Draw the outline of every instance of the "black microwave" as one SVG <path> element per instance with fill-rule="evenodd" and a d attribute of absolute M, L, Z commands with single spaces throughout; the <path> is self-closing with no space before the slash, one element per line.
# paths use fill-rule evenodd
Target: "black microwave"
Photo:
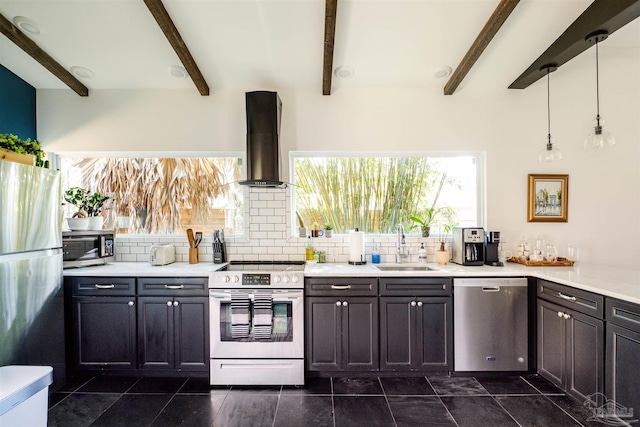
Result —
<path fill-rule="evenodd" d="M 87 231 L 62 231 L 63 257 L 63 268 L 79 267 L 104 264 L 115 261 L 115 230 L 91 230 Z"/>

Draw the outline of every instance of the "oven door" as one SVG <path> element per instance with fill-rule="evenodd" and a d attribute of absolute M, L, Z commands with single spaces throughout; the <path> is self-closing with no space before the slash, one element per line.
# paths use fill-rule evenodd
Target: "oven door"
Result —
<path fill-rule="evenodd" d="M 304 317 L 303 290 L 270 290 L 272 297 L 272 329 L 270 337 L 255 338 L 252 326 L 248 337 L 234 338 L 232 334 L 231 295 L 235 292 L 242 292 L 248 294 L 252 311 L 256 290 L 224 290 L 210 289 L 210 338 L 211 358 L 219 358 L 234 359 L 238 358 L 249 359 L 272 358 L 303 358 L 304 350 L 304 338 L 303 331 Z"/>

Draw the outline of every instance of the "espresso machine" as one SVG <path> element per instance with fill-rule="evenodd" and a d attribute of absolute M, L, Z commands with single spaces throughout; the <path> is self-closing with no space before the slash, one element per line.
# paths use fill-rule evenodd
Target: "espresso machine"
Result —
<path fill-rule="evenodd" d="M 500 232 L 496 231 L 486 231 L 485 234 L 485 264 L 493 266 L 503 266 L 504 264 L 499 261 Z"/>
<path fill-rule="evenodd" d="M 452 259 L 453 263 L 470 266 L 479 266 L 484 265 L 485 253 L 484 249 L 485 241 L 484 231 L 482 227 L 453 227 Z"/>

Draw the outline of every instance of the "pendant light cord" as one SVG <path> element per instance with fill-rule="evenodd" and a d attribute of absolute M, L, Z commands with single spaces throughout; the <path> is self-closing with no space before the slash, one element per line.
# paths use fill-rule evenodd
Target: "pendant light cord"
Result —
<path fill-rule="evenodd" d="M 600 117 L 599 110 L 599 58 L 598 43 L 598 39 L 597 36 L 595 41 L 596 59 L 596 79 L 597 111 L 597 116 L 598 126 L 599 124 Z"/>
<path fill-rule="evenodd" d="M 550 75 L 549 77 L 550 72 L 550 68 L 547 68 L 547 96 L 548 124 L 548 143 L 551 144 L 550 121 Z"/>

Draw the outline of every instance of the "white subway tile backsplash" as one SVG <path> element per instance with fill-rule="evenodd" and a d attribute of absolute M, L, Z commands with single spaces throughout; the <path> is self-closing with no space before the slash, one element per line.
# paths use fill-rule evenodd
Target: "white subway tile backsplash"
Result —
<path fill-rule="evenodd" d="M 250 188 L 244 193 L 248 196 L 245 205 L 246 224 L 244 237 L 227 236 L 227 256 L 232 260 L 298 261 L 304 260 L 307 238 L 292 237 L 292 218 L 290 205 L 291 189 L 278 189 Z M 116 261 L 126 262 L 147 261 L 150 247 L 152 243 L 173 243 L 176 247 L 176 262 L 188 262 L 188 244 L 186 236 L 118 235 L 116 241 Z M 322 237 L 313 239 L 313 248 L 326 252 L 328 262 L 347 262 L 349 258 L 349 234 L 326 238 Z M 379 247 L 382 263 L 395 263 L 396 235 L 367 235 L 365 239 L 366 260 L 370 262 L 374 244 Z M 418 262 L 417 253 L 421 243 L 425 244 L 428 256 L 428 262 L 435 262 L 435 251 L 439 249 L 440 242 L 434 238 L 425 239 L 417 236 L 406 236 L 406 245 L 410 256 L 407 262 Z M 212 240 L 211 236 L 207 230 L 199 249 L 200 262 L 212 263 L 213 259 Z"/>

